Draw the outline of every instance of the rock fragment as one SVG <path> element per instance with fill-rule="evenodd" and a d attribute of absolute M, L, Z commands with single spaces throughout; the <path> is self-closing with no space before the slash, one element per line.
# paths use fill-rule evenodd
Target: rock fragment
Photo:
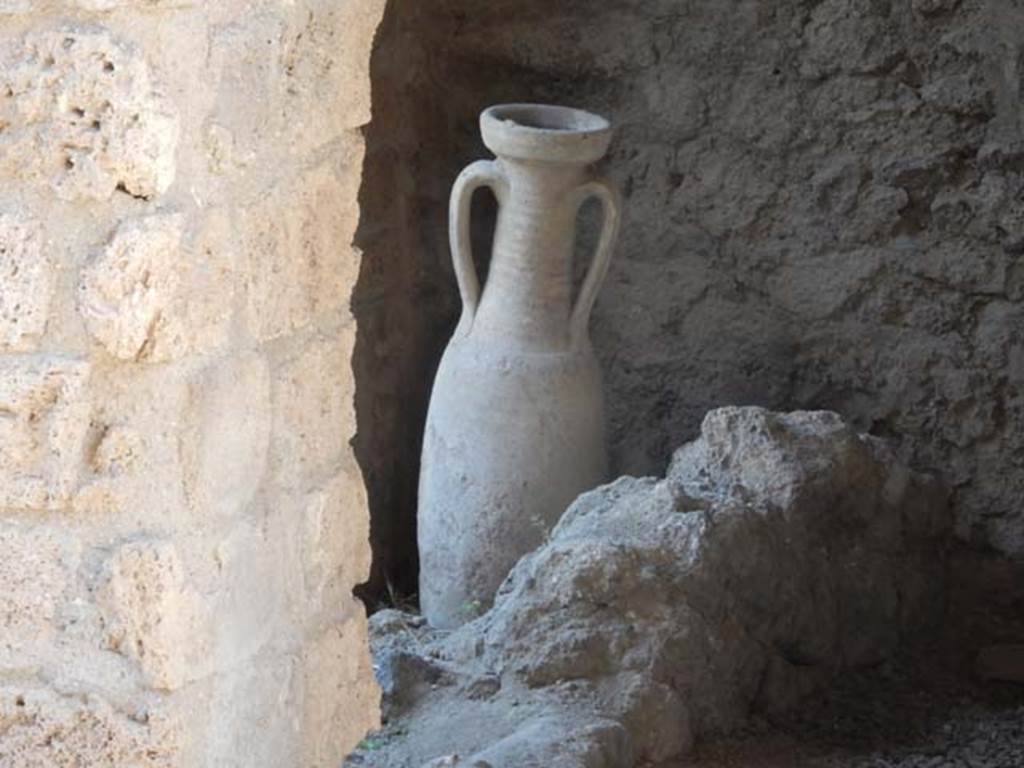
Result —
<path fill-rule="evenodd" d="M 484 748 L 470 742 L 479 735 L 452 733 L 444 754 L 470 755 L 495 767 L 630 768 L 639 762 L 662 763 L 685 755 L 698 735 L 735 729 L 755 713 L 777 711 L 825 685 L 842 669 L 874 664 L 893 655 L 904 641 L 933 630 L 942 617 L 945 542 L 951 528 L 946 490 L 937 480 L 904 469 L 881 441 L 855 432 L 832 412 L 775 413 L 759 408 L 722 408 L 706 415 L 699 439 L 678 449 L 665 479 L 623 478 L 580 497 L 565 513 L 547 543 L 517 563 L 487 614 L 449 634 L 416 627 L 392 613 L 376 621 L 374 644 L 378 657 L 403 651 L 428 664 L 444 663 L 458 684 L 443 690 L 415 684 L 390 727 L 418 733 L 435 708 L 452 720 L 481 706 L 513 725 Z M 373 754 L 373 766 L 392 768 L 438 758 L 393 738 Z M 474 694 L 481 678 L 501 681 L 485 700 Z"/>

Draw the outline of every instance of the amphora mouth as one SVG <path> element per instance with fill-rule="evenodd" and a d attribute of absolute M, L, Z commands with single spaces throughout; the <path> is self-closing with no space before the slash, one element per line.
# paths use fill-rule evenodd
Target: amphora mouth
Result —
<path fill-rule="evenodd" d="M 492 106 L 483 112 L 480 119 L 482 136 L 487 147 L 497 155 L 516 159 L 583 164 L 596 162 L 606 154 L 612 137 L 612 127 L 608 120 L 596 114 L 568 107 L 538 104 L 508 104 Z"/>

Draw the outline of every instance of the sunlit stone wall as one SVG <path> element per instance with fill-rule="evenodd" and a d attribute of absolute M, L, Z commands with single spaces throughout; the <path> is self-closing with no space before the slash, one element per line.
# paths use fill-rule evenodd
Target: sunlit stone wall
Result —
<path fill-rule="evenodd" d="M 333 766 L 378 718 L 361 609 L 350 595 L 369 567 L 365 492 L 348 443 L 354 433 L 350 294 L 360 263 L 353 241 L 363 160 L 362 126 L 369 118 L 368 56 L 384 0 L 0 0 L 0 763 L 9 768 L 74 766 Z"/>

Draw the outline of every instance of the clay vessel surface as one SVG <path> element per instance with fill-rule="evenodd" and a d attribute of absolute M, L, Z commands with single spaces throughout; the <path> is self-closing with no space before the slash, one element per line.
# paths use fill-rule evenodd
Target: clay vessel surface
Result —
<path fill-rule="evenodd" d="M 484 142 L 498 158 L 469 165 L 453 186 L 450 220 L 451 245 L 464 311 L 442 360 L 433 388 L 425 433 L 419 491 L 418 532 L 421 607 L 429 623 L 440 628 L 455 627 L 491 605 L 495 593 L 517 559 L 542 543 L 567 506 L 581 493 L 608 479 L 601 374 L 587 331 L 589 316 L 607 271 L 620 220 L 620 197 L 608 182 L 595 178 L 590 166 L 607 152 L 612 130 L 605 119 L 576 109 L 541 105 L 505 105 L 487 109 L 480 118 Z M 470 252 L 469 216 L 472 194 L 485 185 L 492 189 L 499 203 L 499 211 L 488 277 L 482 292 Z M 572 263 L 578 210 L 588 198 L 598 197 L 604 208 L 603 228 L 597 248 L 579 291 L 574 291 Z"/>

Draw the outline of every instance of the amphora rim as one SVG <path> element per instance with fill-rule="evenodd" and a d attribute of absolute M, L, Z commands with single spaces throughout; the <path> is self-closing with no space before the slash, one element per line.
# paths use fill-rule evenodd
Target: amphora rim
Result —
<path fill-rule="evenodd" d="M 483 111 L 480 118 L 481 130 L 485 145 L 498 156 L 524 160 L 585 164 L 596 162 L 606 154 L 612 138 L 612 127 L 610 121 L 599 115 L 580 109 L 556 105 L 523 103 L 494 105 Z"/>

